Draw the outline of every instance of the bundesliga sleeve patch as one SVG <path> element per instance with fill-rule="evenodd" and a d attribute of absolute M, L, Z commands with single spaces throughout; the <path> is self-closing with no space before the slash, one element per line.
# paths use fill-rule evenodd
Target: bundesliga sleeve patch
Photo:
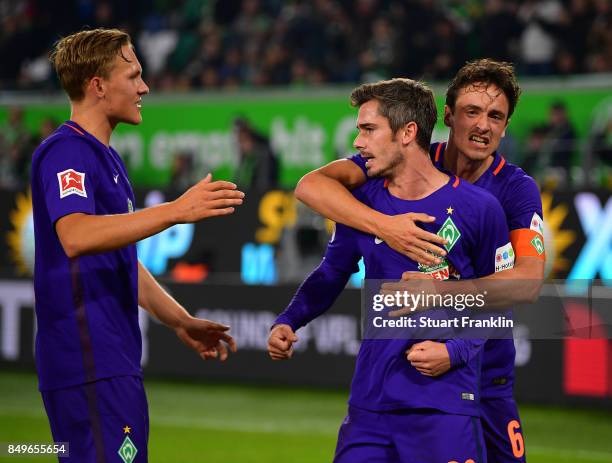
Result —
<path fill-rule="evenodd" d="M 515 259 L 514 251 L 511 243 L 510 242 L 505 245 L 496 249 L 495 258 L 495 273 L 500 272 L 509 269 L 513 268 Z"/>
<path fill-rule="evenodd" d="M 75 194 L 86 198 L 87 194 L 85 188 L 85 174 L 72 169 L 68 169 L 57 174 L 59 185 L 60 200 L 61 199 L 70 195 Z"/>

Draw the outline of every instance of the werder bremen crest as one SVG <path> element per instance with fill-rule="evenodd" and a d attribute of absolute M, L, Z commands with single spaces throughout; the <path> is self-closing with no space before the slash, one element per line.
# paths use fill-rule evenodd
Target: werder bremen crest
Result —
<path fill-rule="evenodd" d="M 132 463 L 135 459 L 138 450 L 134 444 L 128 436 L 126 436 L 123 442 L 118 451 L 119 456 L 120 456 L 124 463 Z"/>
<path fill-rule="evenodd" d="M 445 257 L 430 253 L 442 260 L 439 264 L 425 265 L 419 263 L 418 266 L 419 271 L 427 274 L 438 280 L 446 280 L 451 277 L 459 279 L 460 275 L 452 265 L 448 261 Z M 448 217 L 436 234 L 447 240 L 445 247 L 447 251 L 450 251 L 462 235 L 450 217 Z M 447 213 L 452 214 L 453 210 L 450 206 L 447 211 Z"/>
<path fill-rule="evenodd" d="M 539 236 L 535 236 L 531 241 L 532 246 L 535 248 L 539 255 L 541 255 L 545 250 L 544 245 L 542 241 Z"/>
<path fill-rule="evenodd" d="M 461 234 L 459 230 L 454 223 L 451 217 L 448 217 L 440 229 L 436 234 L 447 240 L 447 244 L 445 246 L 446 250 L 449 251 L 452 249 L 461 236 Z"/>

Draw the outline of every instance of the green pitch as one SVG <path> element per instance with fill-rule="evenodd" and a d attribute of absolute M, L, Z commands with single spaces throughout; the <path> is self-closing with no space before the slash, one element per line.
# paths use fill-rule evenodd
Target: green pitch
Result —
<path fill-rule="evenodd" d="M 346 391 L 306 390 L 192 383 L 176 383 L 148 380 L 146 385 L 150 407 L 151 432 L 150 437 L 150 462 L 155 463 L 185 463 L 189 462 L 216 463 L 330 462 L 333 455 L 337 429 L 345 413 Z M 581 410 L 523 406 L 521 412 L 526 438 L 526 445 L 530 463 L 593 463 L 612 462 L 612 411 Z M 0 442 L 52 442 L 41 400 L 36 388 L 36 377 L 31 374 L 2 372 L 0 376 Z M 43 457 L 0 457 L 0 461 L 19 463 L 54 461 Z"/>

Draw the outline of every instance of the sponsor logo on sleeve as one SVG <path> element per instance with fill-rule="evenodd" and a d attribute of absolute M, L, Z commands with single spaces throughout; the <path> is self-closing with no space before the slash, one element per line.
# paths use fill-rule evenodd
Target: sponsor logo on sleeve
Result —
<path fill-rule="evenodd" d="M 496 249 L 495 258 L 495 273 L 502 271 L 513 268 L 514 264 L 515 256 L 511 243 L 507 243 L 507 244 L 503 246 Z"/>
<path fill-rule="evenodd" d="M 543 221 L 541 217 L 536 213 L 534 213 L 532 217 L 530 225 L 530 229 L 542 235 L 544 234 Z"/>
<path fill-rule="evenodd" d="M 73 194 L 87 198 L 87 194 L 85 188 L 85 174 L 72 169 L 68 169 L 57 174 L 59 185 L 60 200 L 61 199 Z"/>

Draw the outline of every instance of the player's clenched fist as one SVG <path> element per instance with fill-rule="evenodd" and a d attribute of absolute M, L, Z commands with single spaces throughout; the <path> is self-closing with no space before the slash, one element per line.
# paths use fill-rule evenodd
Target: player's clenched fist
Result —
<path fill-rule="evenodd" d="M 212 175 L 209 173 L 205 178 L 193 186 L 172 203 L 175 213 L 175 223 L 189 223 L 194 222 L 211 217 L 230 214 L 234 212 L 234 207 L 242 204 L 245 194 L 237 189 L 237 186 L 233 183 L 225 181 L 212 181 Z"/>
<path fill-rule="evenodd" d="M 293 343 L 297 342 L 298 338 L 290 326 L 285 324 L 280 324 L 273 327 L 269 336 L 268 343 L 268 350 L 270 357 L 274 360 L 282 360 L 291 358 L 293 353 Z"/>

